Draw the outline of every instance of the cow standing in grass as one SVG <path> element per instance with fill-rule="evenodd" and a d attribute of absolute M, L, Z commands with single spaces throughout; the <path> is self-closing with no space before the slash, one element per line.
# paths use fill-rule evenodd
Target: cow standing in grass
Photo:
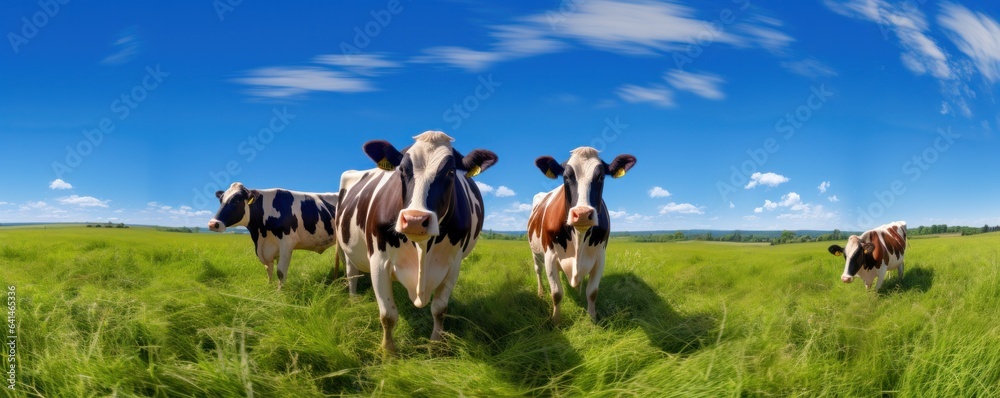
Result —
<path fill-rule="evenodd" d="M 860 276 L 865 283 L 866 289 L 870 289 L 873 281 L 877 276 L 876 291 L 882 286 L 888 271 L 896 270 L 898 276 L 902 282 L 904 266 L 904 254 L 907 244 L 906 222 L 898 221 L 864 232 L 861 236 L 853 235 L 849 237 L 846 248 L 835 245 L 829 246 L 828 251 L 837 256 L 844 256 L 846 260 L 845 267 L 841 279 L 845 283 L 851 283 L 855 276 Z"/>
<path fill-rule="evenodd" d="M 258 259 L 266 266 L 269 282 L 273 280 L 274 269 L 273 264 L 276 256 L 278 260 L 278 290 L 282 287 L 291 259 L 293 250 L 309 250 L 321 253 L 335 245 L 334 222 L 338 193 L 314 193 L 298 192 L 281 189 L 247 189 L 242 183 L 234 182 L 228 190 L 215 193 L 221 204 L 214 218 L 209 221 L 208 228 L 215 232 L 224 232 L 227 227 L 244 226 L 249 230 Z"/>
<path fill-rule="evenodd" d="M 482 196 L 472 177 L 492 166 L 498 159 L 493 152 L 478 149 L 464 156 L 452 147 L 452 139 L 441 132 L 429 131 L 416 136 L 412 146 L 399 151 L 386 141 L 371 141 L 363 145 L 363 150 L 380 168 L 364 171 L 347 171 L 342 176 L 337 221 L 337 238 L 345 256 L 351 295 L 356 292 L 356 277 L 359 272 L 370 272 L 383 328 L 383 348 L 390 353 L 396 351 L 392 332 L 399 317 L 393 297 L 392 280 L 399 281 L 406 289 L 410 299 L 419 309 L 430 303 L 434 323 L 431 340 L 440 340 L 449 298 L 458 277 L 461 262 L 474 249 L 483 225 L 484 213 Z"/>
<path fill-rule="evenodd" d="M 564 272 L 573 288 L 578 287 L 585 275 L 589 275 L 589 282 L 586 290 L 589 314 L 593 321 L 597 322 L 596 297 L 605 264 L 605 254 L 610 232 L 610 217 L 603 198 L 604 176 L 621 177 L 636 163 L 635 157 L 630 155 L 618 155 L 610 165 L 601 160 L 596 149 L 589 147 L 581 147 L 572 151 L 569 160 L 561 165 L 550 156 L 539 157 L 535 163 L 542 173 L 553 179 L 563 176 L 563 185 L 549 192 L 536 194 L 528 224 L 529 241 L 533 256 L 538 285 L 538 295 L 543 297 L 542 268 L 546 272 L 553 302 L 553 322 L 558 323 L 560 318 L 560 302 L 563 296 L 559 271 Z"/>

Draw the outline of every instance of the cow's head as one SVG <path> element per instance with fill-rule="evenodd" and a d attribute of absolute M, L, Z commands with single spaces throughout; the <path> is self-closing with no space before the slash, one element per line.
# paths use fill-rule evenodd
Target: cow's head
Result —
<path fill-rule="evenodd" d="M 553 158 L 549 156 L 543 156 L 536 159 L 535 164 L 549 178 L 555 179 L 561 175 L 563 179 L 566 207 L 568 211 L 566 224 L 582 231 L 598 224 L 597 206 L 601 206 L 605 176 L 610 175 L 614 178 L 622 177 L 636 162 L 636 157 L 625 154 L 618 156 L 609 164 L 601 160 L 596 149 L 589 147 L 581 147 L 571 151 L 570 159 L 561 165 Z"/>
<path fill-rule="evenodd" d="M 874 244 L 870 241 L 869 234 L 866 233 L 861 236 L 853 235 L 848 238 L 846 248 L 843 248 L 838 245 L 831 245 L 827 250 L 832 254 L 836 256 L 843 256 L 846 260 L 844 271 L 841 278 L 844 283 L 848 283 L 852 282 L 854 277 L 867 262 L 874 248 Z"/>
<path fill-rule="evenodd" d="M 208 227 L 211 231 L 218 232 L 224 232 L 227 227 L 240 226 L 247 226 L 249 219 L 249 207 L 260 195 L 257 190 L 250 190 L 245 187 L 240 182 L 235 182 L 225 191 L 217 191 L 216 195 L 220 201 L 220 207 L 213 219 L 209 220 Z"/>
<path fill-rule="evenodd" d="M 452 138 L 442 132 L 436 131 L 428 131 L 414 137 L 415 143 L 401 152 L 385 141 L 378 140 L 365 143 L 363 148 L 367 155 L 383 170 L 394 171 L 396 176 L 401 179 L 403 209 L 398 214 L 395 226 L 396 232 L 406 235 L 408 239 L 418 242 L 422 242 L 440 234 L 439 223 L 449 212 L 453 201 L 456 178 L 472 177 L 489 168 L 498 160 L 497 155 L 487 150 L 477 149 L 464 156 L 452 147 Z M 457 177 L 456 172 L 463 172 L 462 176 Z"/>

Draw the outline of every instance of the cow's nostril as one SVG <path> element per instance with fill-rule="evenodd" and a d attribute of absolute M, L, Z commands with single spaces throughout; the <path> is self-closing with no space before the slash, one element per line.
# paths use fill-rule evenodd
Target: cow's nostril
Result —
<path fill-rule="evenodd" d="M 423 227 L 425 228 L 429 227 L 429 218 L 425 218 L 422 224 Z"/>

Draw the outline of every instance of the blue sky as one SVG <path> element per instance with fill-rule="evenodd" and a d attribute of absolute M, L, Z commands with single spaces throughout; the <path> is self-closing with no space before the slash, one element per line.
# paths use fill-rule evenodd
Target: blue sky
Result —
<path fill-rule="evenodd" d="M 629 152 L 639 160 L 628 176 L 607 183 L 605 195 L 616 230 L 725 229 L 861 229 L 900 219 L 912 224 L 1000 224 L 996 130 L 1000 125 L 995 89 L 1000 78 L 1000 5 L 994 2 L 853 0 L 803 1 L 664 1 L 590 0 L 489 2 L 476 0 L 332 2 L 306 1 L 278 6 L 254 2 L 202 1 L 105 3 L 45 0 L 2 3 L 0 22 L 5 39 L 0 52 L 0 222 L 112 221 L 145 224 L 203 226 L 217 208 L 213 191 L 235 180 L 255 188 L 281 187 L 305 191 L 336 191 L 342 170 L 374 167 L 359 147 L 369 139 L 386 139 L 403 148 L 423 130 L 445 130 L 462 152 L 485 147 L 500 155 L 500 163 L 477 178 L 486 191 L 487 229 L 523 230 L 533 194 L 554 187 L 532 164 L 542 154 L 564 160 L 573 147 L 595 145 L 607 159 Z"/>

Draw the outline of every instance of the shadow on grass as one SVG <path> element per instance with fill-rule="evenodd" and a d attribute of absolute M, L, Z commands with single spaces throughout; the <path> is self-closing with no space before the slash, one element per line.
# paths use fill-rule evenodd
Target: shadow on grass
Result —
<path fill-rule="evenodd" d="M 690 354 L 715 342 L 716 317 L 709 314 L 680 314 L 660 297 L 655 290 L 637 275 L 630 273 L 605 275 L 601 282 L 597 300 L 599 323 L 602 327 L 611 330 L 641 328 L 653 344 L 664 352 L 676 354 Z M 587 307 L 586 299 L 576 289 L 572 289 L 570 296 L 582 309 Z"/>
<path fill-rule="evenodd" d="M 934 270 L 923 268 L 914 267 L 912 268 L 905 268 L 902 281 L 898 278 L 893 277 L 888 279 L 882 289 L 887 293 L 916 291 L 921 293 L 926 292 L 932 287 L 934 278 Z M 895 271 L 890 271 L 891 275 L 895 277 Z"/>

